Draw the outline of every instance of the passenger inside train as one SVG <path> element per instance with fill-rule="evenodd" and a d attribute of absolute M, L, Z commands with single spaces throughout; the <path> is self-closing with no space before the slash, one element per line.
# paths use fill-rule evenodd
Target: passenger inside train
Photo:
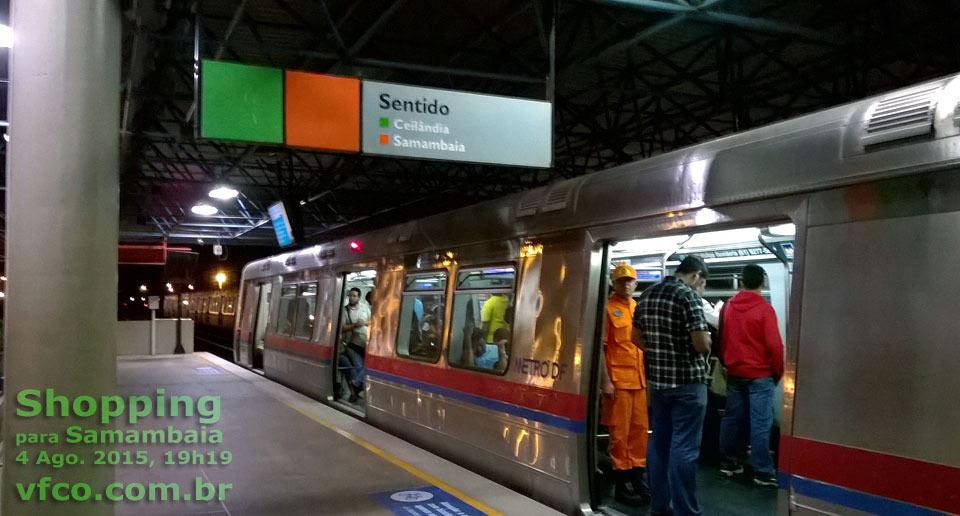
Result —
<path fill-rule="evenodd" d="M 625 264 L 635 269 L 637 285 L 632 297 L 637 300 L 645 290 L 673 274 L 683 257 L 693 255 L 702 259 L 709 268 L 709 276 L 691 286 L 701 297 L 703 313 L 716 343 L 709 360 L 713 368 L 702 432 L 697 479 L 697 496 L 704 512 L 713 515 L 770 515 L 776 513 L 776 487 L 775 477 L 783 387 L 779 381 L 783 371 L 783 344 L 786 332 L 789 294 L 793 263 L 795 229 L 792 223 L 740 228 L 703 233 L 671 235 L 625 241 L 609 245 L 610 277 L 614 277 L 616 264 Z M 628 497 L 614 498 L 614 488 L 620 478 L 614 475 L 614 459 L 610 458 L 610 429 L 601 421 L 596 432 L 599 505 L 627 514 L 632 513 L 636 500 Z M 742 308 L 746 298 L 752 310 L 763 312 L 767 331 L 756 343 L 743 335 L 744 317 L 760 317 Z M 751 452 L 765 441 L 763 416 L 753 421 L 755 411 L 761 416 L 769 414 L 769 454 Z M 744 395 L 747 383 L 770 384 L 765 397 Z M 742 355 L 751 353 L 735 342 L 749 342 L 754 350 L 763 348 L 765 363 Z M 731 359 L 735 374 L 729 377 L 723 374 L 723 358 Z M 721 425 L 725 412 L 723 447 L 724 454 L 721 458 Z M 721 317 L 730 323 L 730 329 L 722 328 Z M 724 338 L 716 339 L 722 332 L 730 349 L 723 349 Z M 731 304 L 733 296 L 741 296 Z"/>
<path fill-rule="evenodd" d="M 511 324 L 514 308 L 514 292 L 516 280 L 516 271 L 512 266 L 463 270 L 458 272 L 458 280 L 455 288 L 451 332 L 451 341 L 448 359 L 452 365 L 500 373 L 506 371 L 510 354 Z"/>
<path fill-rule="evenodd" d="M 370 330 L 369 324 L 372 316 L 372 308 L 369 301 L 372 297 L 376 275 L 376 270 L 366 270 L 344 274 L 343 295 L 344 303 L 339 314 L 339 337 L 336 352 L 336 374 L 334 388 L 335 400 L 361 409 L 364 396 L 364 384 L 366 347 L 369 340 Z"/>
<path fill-rule="evenodd" d="M 340 339 L 341 351 L 338 357 L 338 368 L 343 368 L 350 394 L 347 402 L 356 403 L 359 399 L 359 393 L 363 390 L 364 364 L 365 353 L 369 332 L 369 324 L 371 315 L 369 306 L 360 300 L 361 290 L 357 287 L 350 287 L 347 304 L 342 308 L 341 323 L 341 334 Z"/>
<path fill-rule="evenodd" d="M 401 301 L 397 345 L 397 355 L 435 363 L 439 357 L 441 348 L 444 308 L 444 297 L 447 279 L 447 271 L 436 271 L 419 274 L 411 274 L 406 277 Z"/>

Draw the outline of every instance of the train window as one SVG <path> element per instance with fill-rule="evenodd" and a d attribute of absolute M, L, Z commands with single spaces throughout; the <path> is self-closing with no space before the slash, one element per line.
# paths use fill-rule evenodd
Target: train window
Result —
<path fill-rule="evenodd" d="M 462 271 L 458 273 L 454 294 L 451 333 L 448 359 L 453 366 L 470 368 L 489 372 L 502 373 L 506 371 L 510 353 L 511 333 L 516 277 L 516 269 L 512 266 L 493 266 Z"/>
<path fill-rule="evenodd" d="M 281 290 L 281 297 L 279 307 L 276 333 L 282 335 L 291 335 L 294 327 L 297 307 L 296 305 L 297 289 L 297 285 L 284 285 Z"/>
<path fill-rule="evenodd" d="M 410 274 L 406 277 L 400 310 L 400 321 L 397 340 L 397 355 L 434 362 L 439 358 L 443 334 L 444 300 L 447 278 L 447 272 L 435 272 Z"/>
<path fill-rule="evenodd" d="M 202 304 L 200 305 L 199 312 L 200 314 L 205 313 L 207 312 L 208 308 L 208 304 L 209 302 L 207 297 L 202 298 Z"/>
<path fill-rule="evenodd" d="M 295 337 L 308 339 L 312 336 L 315 320 L 315 312 L 318 287 L 316 283 L 300 285 L 297 301 L 297 309 Z"/>
<path fill-rule="evenodd" d="M 222 301 L 220 297 L 215 297 L 210 300 L 209 309 L 208 313 L 213 314 L 220 314 L 221 302 Z"/>
<path fill-rule="evenodd" d="M 235 309 L 234 307 L 235 301 L 233 297 L 228 295 L 224 299 L 221 313 L 224 315 L 235 315 Z"/>

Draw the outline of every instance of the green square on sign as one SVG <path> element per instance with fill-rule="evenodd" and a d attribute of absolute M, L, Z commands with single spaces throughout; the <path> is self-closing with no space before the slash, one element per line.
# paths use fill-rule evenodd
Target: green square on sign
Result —
<path fill-rule="evenodd" d="M 209 138 L 283 144 L 283 70 L 279 69 L 245 65 L 208 60 L 203 60 L 201 72 L 201 91 L 200 108 L 201 136 Z"/>
<path fill-rule="evenodd" d="M 389 125 L 389 119 L 384 117 L 380 117 L 382 118 L 379 118 L 379 123 L 380 127 L 387 128 Z"/>

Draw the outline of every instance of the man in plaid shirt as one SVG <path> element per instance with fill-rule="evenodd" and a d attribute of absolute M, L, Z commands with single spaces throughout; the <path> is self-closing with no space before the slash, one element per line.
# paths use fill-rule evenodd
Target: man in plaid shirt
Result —
<path fill-rule="evenodd" d="M 703 514 L 696 497 L 696 473 L 707 400 L 707 369 L 706 358 L 712 343 L 699 296 L 691 287 L 708 273 L 706 265 L 698 256 L 689 255 L 681 262 L 674 275 L 647 289 L 638 300 L 633 319 L 633 341 L 644 352 L 646 376 L 652 408 L 650 415 L 651 438 L 648 445 L 647 471 L 651 495 L 651 515 L 695 516 Z"/>

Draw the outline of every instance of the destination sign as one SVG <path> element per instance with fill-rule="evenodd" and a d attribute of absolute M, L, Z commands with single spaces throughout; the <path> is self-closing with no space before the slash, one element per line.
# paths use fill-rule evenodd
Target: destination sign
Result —
<path fill-rule="evenodd" d="M 381 155 L 548 168 L 552 161 L 552 110 L 549 102 L 409 86 L 371 81 L 362 81 L 362 153 Z"/>

